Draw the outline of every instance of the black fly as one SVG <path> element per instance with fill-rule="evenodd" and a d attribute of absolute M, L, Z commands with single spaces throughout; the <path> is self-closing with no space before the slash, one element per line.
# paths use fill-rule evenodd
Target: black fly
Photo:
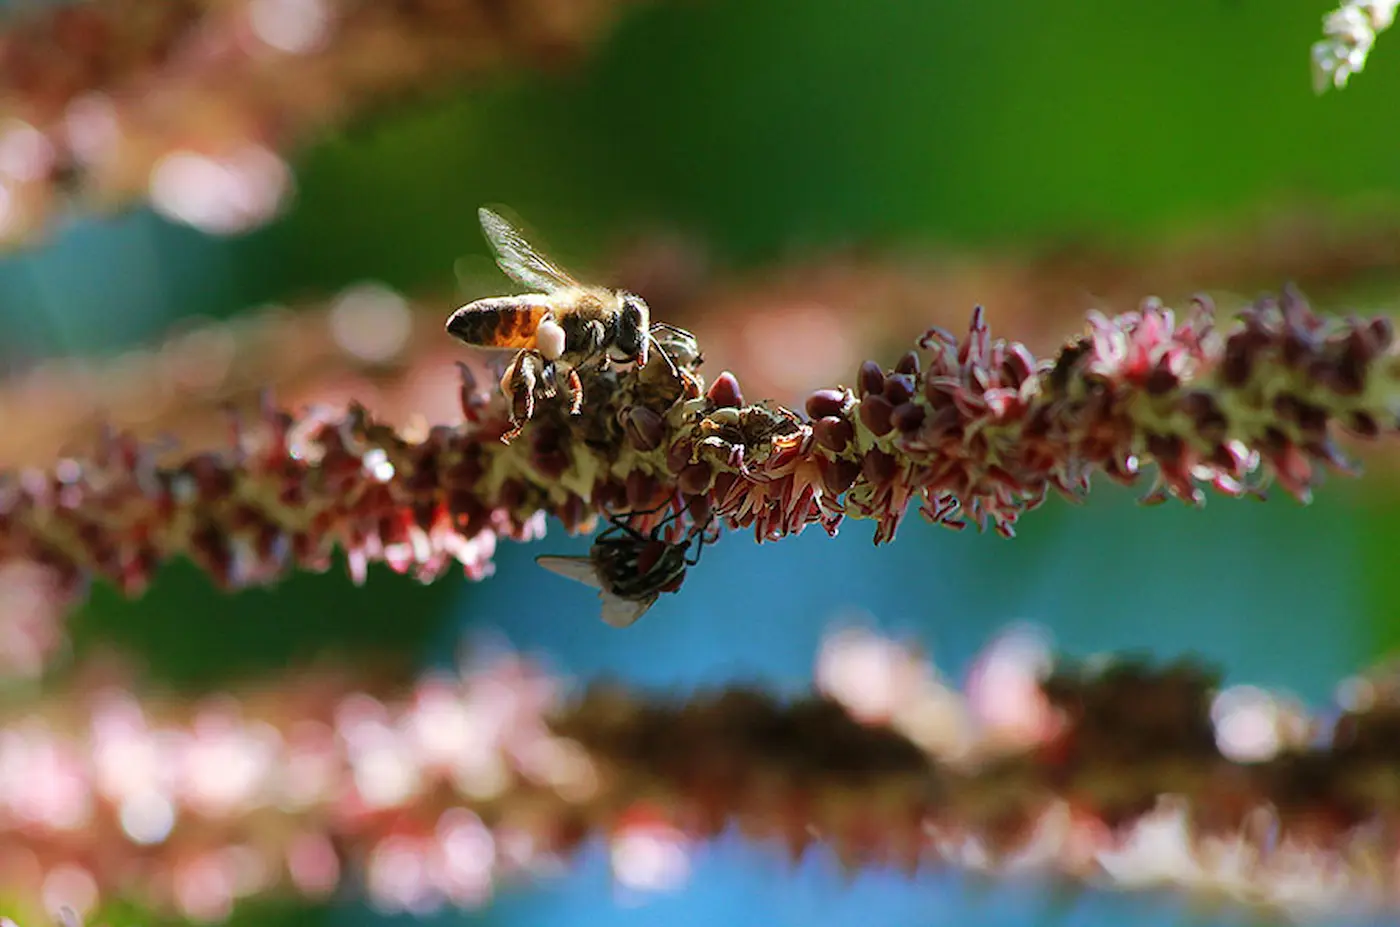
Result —
<path fill-rule="evenodd" d="M 717 539 L 717 531 L 712 530 L 713 516 L 690 530 L 680 542 L 665 540 L 662 529 L 681 515 L 675 513 L 643 535 L 626 520 L 626 516 L 653 514 L 647 511 L 609 515 L 611 525 L 595 539 L 588 557 L 540 555 L 535 562 L 551 571 L 598 589 L 602 607 L 602 621 L 613 627 L 629 627 L 642 617 L 663 593 L 678 591 L 688 570 L 697 563 L 703 546 Z"/>

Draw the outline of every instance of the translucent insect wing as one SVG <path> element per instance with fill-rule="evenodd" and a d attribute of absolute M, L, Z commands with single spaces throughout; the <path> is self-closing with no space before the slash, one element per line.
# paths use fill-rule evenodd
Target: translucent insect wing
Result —
<path fill-rule="evenodd" d="M 593 560 L 589 557 L 580 557 L 549 555 L 540 555 L 535 559 L 538 565 L 557 574 L 582 583 L 596 589 L 602 590 L 602 583 Z"/>
<path fill-rule="evenodd" d="M 541 555 L 535 559 L 539 565 L 551 571 L 599 590 L 599 597 L 602 607 L 602 621 L 613 627 L 626 627 L 632 625 L 644 615 L 658 598 L 655 593 L 641 599 L 623 598 L 603 588 L 596 566 L 591 558 L 548 555 Z"/>
<path fill-rule="evenodd" d="M 635 623 L 647 612 L 657 599 L 657 595 L 653 594 L 643 599 L 624 599 L 605 590 L 600 590 L 599 595 L 602 605 L 602 621 L 615 628 L 627 627 Z"/>
<path fill-rule="evenodd" d="M 498 264 L 505 273 L 523 285 L 548 293 L 564 288 L 582 286 L 573 276 L 541 253 L 508 220 L 483 206 L 479 211 L 479 218 L 485 237 L 496 253 Z"/>

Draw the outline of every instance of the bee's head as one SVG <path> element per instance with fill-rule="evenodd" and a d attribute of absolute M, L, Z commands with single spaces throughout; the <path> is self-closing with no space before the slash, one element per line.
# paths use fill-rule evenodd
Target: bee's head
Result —
<path fill-rule="evenodd" d="M 619 361 L 635 361 L 640 365 L 644 365 L 646 360 L 650 322 L 648 305 L 639 297 L 629 293 L 622 293 L 622 306 L 617 320 L 616 349 Z"/>

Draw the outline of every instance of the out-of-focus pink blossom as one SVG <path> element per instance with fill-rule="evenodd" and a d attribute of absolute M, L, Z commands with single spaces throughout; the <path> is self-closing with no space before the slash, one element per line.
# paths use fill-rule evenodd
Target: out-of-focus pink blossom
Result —
<path fill-rule="evenodd" d="M 1400 686 L 1385 668 L 1342 688 L 1370 693 L 1367 703 L 1342 706 L 1327 731 L 1296 707 L 1270 715 L 1279 736 L 1272 752 L 1257 749 L 1267 706 L 1293 705 L 1283 695 L 1221 688 L 1215 675 L 1187 663 L 1160 668 L 1101 659 L 1088 666 L 1053 660 L 1032 628 L 1011 629 L 978 658 L 967 690 L 951 687 L 912 647 L 849 627 L 830 636 L 818 660 L 819 690 L 797 700 L 747 688 L 702 695 L 644 694 L 609 686 L 570 696 L 565 682 L 507 651 L 386 693 L 300 676 L 240 700 L 227 695 L 190 704 L 121 693 L 108 685 L 0 723 L 0 890 L 45 910 L 91 913 L 116 894 L 199 921 L 220 921 L 247 899 L 290 892 L 317 899 L 355 883 L 384 911 L 415 912 L 487 905 L 505 881 L 546 877 L 589 838 L 603 838 L 619 890 L 630 895 L 675 889 L 686 882 L 697 843 L 734 831 L 798 855 L 822 843 L 848 867 L 953 865 L 1008 879 L 1046 873 L 1124 888 L 1166 887 L 1306 912 L 1396 908 L 1400 898 L 1390 864 L 1397 826 L 1393 790 Z M 997 679 L 1017 689 L 1010 708 L 993 699 Z M 1020 718 L 1054 716 L 1052 728 L 1027 727 Z"/>

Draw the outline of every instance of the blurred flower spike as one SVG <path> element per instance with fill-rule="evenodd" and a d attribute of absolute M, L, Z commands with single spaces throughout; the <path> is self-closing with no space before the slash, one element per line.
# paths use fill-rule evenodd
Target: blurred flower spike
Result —
<path fill-rule="evenodd" d="M 1051 358 L 1039 361 L 1020 343 L 993 338 L 980 306 L 963 338 L 934 328 L 890 368 L 869 360 L 856 372 L 854 384 L 815 391 L 801 414 L 766 401 L 746 404 L 737 379 L 726 371 L 704 386 L 695 357 L 681 365 L 702 385 L 699 399 L 660 362 L 636 371 L 587 373 L 583 415 L 570 417 L 563 403 L 546 401 L 513 444 L 498 440 L 509 426 L 499 392 L 483 393 L 463 365 L 462 423 L 395 430 L 353 404 L 346 413 L 288 412 L 267 402 L 253 419 L 231 419 L 227 446 L 164 465 L 133 439 L 111 433 L 94 457 L 0 476 L 0 563 L 29 562 L 51 571 L 54 593 L 67 602 L 95 575 L 137 595 L 166 558 L 188 555 L 226 589 L 269 583 L 293 569 L 326 570 L 341 547 L 358 582 L 373 561 L 430 582 L 455 563 L 475 580 L 490 576 L 497 541 L 538 539 L 552 515 L 570 532 L 592 531 L 600 514 L 635 511 L 634 526 L 675 540 L 716 514 L 730 530 L 750 530 L 758 542 L 777 540 L 817 524 L 833 535 L 846 517 L 873 520 L 875 543 L 889 542 L 912 504 L 926 520 L 952 528 L 991 528 L 1005 537 L 1052 492 L 1079 501 L 1097 473 L 1129 486 L 1147 480 L 1144 501 L 1203 502 L 1205 488 L 1232 496 L 1261 496 L 1271 484 L 1306 502 L 1325 469 L 1353 474 L 1356 468 L 1336 443 L 1340 432 L 1373 440 L 1396 431 L 1397 363 L 1387 318 L 1322 318 L 1295 290 L 1260 299 L 1225 327 L 1202 299 L 1183 316 L 1153 300 L 1114 318 L 1092 313 L 1085 329 Z"/>
<path fill-rule="evenodd" d="M 488 906 L 502 887 L 557 875 L 587 843 L 602 841 L 619 891 L 670 892 L 686 884 L 696 847 L 733 832 L 795 859 L 815 853 L 855 870 L 965 868 L 1006 878 L 1045 874 L 1124 889 L 1166 888 L 1306 914 L 1400 908 L 1393 875 L 1400 698 L 1393 667 L 1344 683 L 1328 711 L 1312 715 L 1284 694 L 1221 686 L 1215 671 L 1185 661 L 1159 667 L 1128 661 L 1066 662 L 1034 628 L 1013 628 L 984 648 L 960 689 L 914 649 L 859 627 L 845 627 L 824 642 L 812 691 L 799 698 L 744 687 L 669 697 L 599 684 L 582 691 L 529 659 L 501 649 L 387 689 L 346 673 L 297 673 L 245 692 L 187 700 L 126 691 L 110 682 L 51 693 L 21 714 L 0 717 L 0 896 L 29 912 L 61 910 L 94 919 L 117 898 L 199 922 L 221 922 L 251 898 L 325 899 L 351 888 L 383 912 L 417 914 Z"/>
<path fill-rule="evenodd" d="M 343 0 L 234 0 L 212 4 L 198 0 L 90 0 L 40 5 L 8 15 L 0 28 L 0 246 L 34 243 L 64 214 L 73 194 L 86 206 L 110 211 L 144 199 L 160 214 L 210 234 L 229 235 L 247 232 L 278 216 L 294 189 L 289 158 L 298 148 L 387 100 L 489 73 L 506 62 L 557 64 L 588 47 L 606 32 L 621 5 L 617 0 L 469 0 L 447 3 L 348 3 Z"/>

